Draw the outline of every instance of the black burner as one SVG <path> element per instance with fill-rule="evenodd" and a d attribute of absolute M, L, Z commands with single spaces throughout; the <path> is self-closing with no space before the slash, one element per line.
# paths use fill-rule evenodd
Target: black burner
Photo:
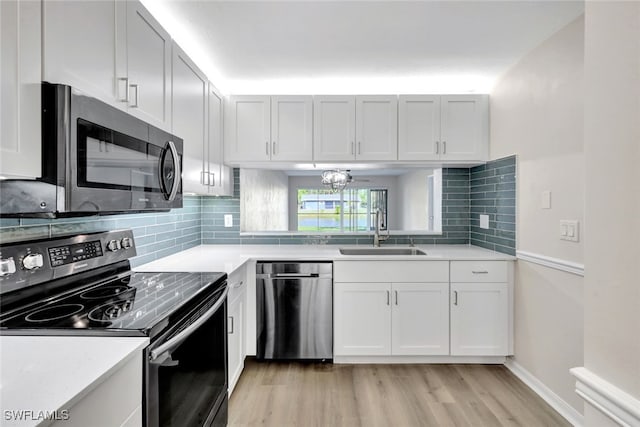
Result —
<path fill-rule="evenodd" d="M 98 307 L 94 309 L 88 314 L 88 318 L 93 321 L 102 322 L 108 322 L 114 319 L 118 318 L 129 311 L 133 305 L 133 300 L 128 300 L 123 302 L 115 303 L 109 303 Z"/>
<path fill-rule="evenodd" d="M 131 287 L 124 285 L 116 285 L 114 286 L 105 286 L 93 289 L 85 292 L 80 295 L 81 298 L 89 300 L 96 299 L 102 299 L 111 297 L 118 296 L 123 293 L 132 289 Z"/>
<path fill-rule="evenodd" d="M 72 316 L 85 308 L 82 304 L 62 304 L 40 309 L 26 316 L 25 319 L 30 322 L 46 322 Z"/>

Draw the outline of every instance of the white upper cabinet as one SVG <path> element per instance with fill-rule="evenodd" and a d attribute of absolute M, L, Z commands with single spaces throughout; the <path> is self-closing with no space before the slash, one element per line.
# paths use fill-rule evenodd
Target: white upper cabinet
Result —
<path fill-rule="evenodd" d="M 397 160 L 397 96 L 356 96 L 356 103 L 356 159 L 363 161 Z"/>
<path fill-rule="evenodd" d="M 398 158 L 398 159 L 410 161 L 415 160 L 439 160 L 440 120 L 440 96 L 434 95 L 400 95 L 399 100 Z"/>
<path fill-rule="evenodd" d="M 313 105 L 311 96 L 271 96 L 271 160 L 284 161 L 312 161 L 312 146 L 313 120 L 312 111 Z"/>
<path fill-rule="evenodd" d="M 127 56 L 129 112 L 134 115 L 160 128 L 167 130 L 171 129 L 171 92 L 170 88 L 171 64 L 171 37 L 157 22 L 145 8 L 138 1 L 127 1 Z"/>
<path fill-rule="evenodd" d="M 41 73 L 41 2 L 4 0 L 0 4 L 0 74 L 1 78 L 0 93 L 0 175 L 12 178 L 36 178 L 41 176 L 41 93 L 40 89 Z"/>
<path fill-rule="evenodd" d="M 208 170 L 211 175 L 208 188 L 208 195 L 230 196 L 233 194 L 233 177 L 231 168 L 223 164 L 223 99 L 213 84 L 209 83 L 209 105 L 208 110 L 209 114 L 208 125 Z"/>
<path fill-rule="evenodd" d="M 488 156 L 488 95 L 445 95 L 441 96 L 427 95 L 402 95 L 399 99 L 399 124 L 398 159 L 408 161 L 416 160 L 465 161 L 485 161 Z"/>
<path fill-rule="evenodd" d="M 355 96 L 314 96 L 314 161 L 339 161 L 355 159 Z"/>
<path fill-rule="evenodd" d="M 312 162 L 312 107 L 312 98 L 307 96 L 233 96 L 229 98 L 225 112 L 225 160 L 232 163 L 277 161 L 290 162 Z"/>
<path fill-rule="evenodd" d="M 98 0 L 92 1 L 61 0 L 43 2 L 43 80 L 72 86 L 87 94 L 124 110 L 157 127 L 171 132 L 171 38 L 139 1 Z M 82 26 L 71 24 L 81 22 Z"/>
<path fill-rule="evenodd" d="M 126 42 L 126 21 L 127 3 L 120 1 L 100 1 L 84 2 L 73 0 L 43 1 L 43 80 L 53 83 L 63 83 L 123 109 L 127 109 L 126 96 L 127 87 L 126 80 L 127 73 Z M 70 22 L 81 22 L 83 25 L 70 25 Z"/>
<path fill-rule="evenodd" d="M 463 160 L 486 160 L 488 156 L 488 95 L 448 95 L 441 97 L 441 125 L 442 159 Z"/>
<path fill-rule="evenodd" d="M 231 96 L 225 109 L 225 161 L 233 162 L 246 161 L 270 161 L 271 146 L 270 129 L 270 96 Z"/>
<path fill-rule="evenodd" d="M 207 113 L 208 101 L 208 81 L 206 77 L 185 54 L 175 42 L 173 48 L 172 100 L 173 126 L 172 132 L 183 140 L 183 192 L 202 194 L 208 194 L 208 185 L 211 179 L 208 168 L 208 151 L 209 141 L 207 133 L 208 127 L 208 117 Z"/>
<path fill-rule="evenodd" d="M 314 161 L 347 161 L 351 160 L 366 161 L 397 160 L 397 96 L 315 96 L 314 101 Z"/>

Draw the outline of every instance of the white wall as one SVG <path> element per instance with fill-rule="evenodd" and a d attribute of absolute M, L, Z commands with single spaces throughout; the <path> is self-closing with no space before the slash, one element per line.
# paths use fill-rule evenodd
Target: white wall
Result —
<path fill-rule="evenodd" d="M 640 192 L 637 187 L 640 180 L 640 2 L 586 2 L 585 17 L 585 154 L 587 169 L 585 215 L 588 231 L 585 253 L 585 367 L 592 372 L 640 400 L 640 226 Z M 587 404 L 584 421 L 587 426 L 614 425 Z"/>
<path fill-rule="evenodd" d="M 428 228 L 428 189 L 427 184 L 428 176 L 433 174 L 432 169 L 417 169 L 398 176 L 398 202 L 401 207 L 399 229 L 406 230 L 424 230 Z"/>
<path fill-rule="evenodd" d="M 583 114 L 584 22 L 582 16 L 561 30 L 524 57 L 502 77 L 491 94 L 490 104 L 491 126 L 490 158 L 499 158 L 513 154 L 518 154 L 517 199 L 517 249 L 579 263 L 583 262 L 583 242 L 573 243 L 559 240 L 559 220 L 564 219 L 578 219 L 583 226 L 584 193 Z M 519 260 L 516 272 L 515 307 L 515 361 L 581 414 L 584 405 L 574 391 L 574 380 L 568 369 L 583 364 L 583 281 L 582 277 Z M 540 209 L 541 193 L 546 190 L 552 192 L 552 209 Z"/>
<path fill-rule="evenodd" d="M 276 231 L 287 231 L 288 227 L 288 177 L 284 172 L 272 170 L 240 169 L 240 178 L 241 197 L 240 204 L 240 232 L 263 231 L 267 230 Z"/>

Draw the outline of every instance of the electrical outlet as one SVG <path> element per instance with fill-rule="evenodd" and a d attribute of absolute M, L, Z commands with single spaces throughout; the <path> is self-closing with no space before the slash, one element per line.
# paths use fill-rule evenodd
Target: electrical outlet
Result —
<path fill-rule="evenodd" d="M 480 228 L 485 229 L 489 229 L 489 215 L 481 214 L 479 216 L 479 224 Z"/>
<path fill-rule="evenodd" d="M 233 216 L 230 214 L 225 214 L 224 217 L 224 226 L 227 228 L 229 228 L 233 226 Z"/>
<path fill-rule="evenodd" d="M 541 197 L 541 208 L 544 209 L 551 209 L 551 191 L 547 190 L 542 192 Z"/>

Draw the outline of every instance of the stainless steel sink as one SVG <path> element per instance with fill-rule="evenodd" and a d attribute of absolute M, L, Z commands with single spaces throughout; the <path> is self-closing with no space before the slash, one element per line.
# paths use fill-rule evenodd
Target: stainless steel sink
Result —
<path fill-rule="evenodd" d="M 427 255 L 426 252 L 416 248 L 403 248 L 383 247 L 379 248 L 371 247 L 364 248 L 340 248 L 339 250 L 342 255 L 360 256 L 365 255 L 385 255 L 408 256 L 422 256 Z"/>

